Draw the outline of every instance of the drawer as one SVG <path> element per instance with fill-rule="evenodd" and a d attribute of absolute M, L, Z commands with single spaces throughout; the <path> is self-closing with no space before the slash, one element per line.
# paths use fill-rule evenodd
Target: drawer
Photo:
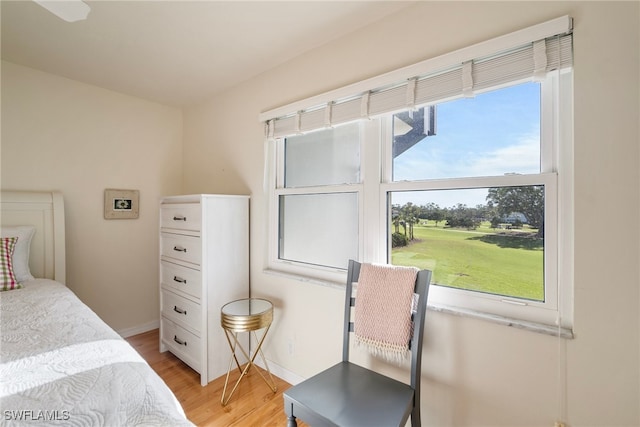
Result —
<path fill-rule="evenodd" d="M 186 330 L 170 320 L 162 317 L 162 341 L 169 349 L 173 353 L 181 359 L 195 370 L 201 372 L 200 356 L 202 343 L 199 337 Z"/>
<path fill-rule="evenodd" d="M 167 257 L 197 265 L 200 265 L 201 259 L 201 241 L 199 237 L 168 233 L 163 232 L 161 235 L 161 255 Z"/>
<path fill-rule="evenodd" d="M 182 230 L 186 230 L 197 231 L 201 230 L 201 204 L 190 203 L 188 204 L 171 204 L 161 205 L 161 227 Z"/>
<path fill-rule="evenodd" d="M 200 271 L 164 261 L 161 261 L 161 277 L 160 279 L 163 287 L 170 288 L 180 292 L 183 292 L 198 299 L 201 299 L 201 273 Z"/>
<path fill-rule="evenodd" d="M 195 332 L 201 332 L 201 326 L 202 317 L 201 312 L 201 305 L 164 289 L 161 291 L 162 299 L 162 306 L 161 304 L 162 315 L 181 325 L 192 328 Z"/>

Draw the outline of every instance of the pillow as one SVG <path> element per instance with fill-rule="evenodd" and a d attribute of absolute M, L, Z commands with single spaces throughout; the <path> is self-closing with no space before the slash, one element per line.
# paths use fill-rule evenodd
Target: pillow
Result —
<path fill-rule="evenodd" d="M 0 291 L 12 290 L 21 288 L 15 277 L 12 265 L 12 258 L 18 237 L 8 237 L 6 238 L 0 238 L 0 278 L 2 282 L 0 286 Z"/>
<path fill-rule="evenodd" d="M 12 261 L 14 273 L 18 282 L 20 283 L 35 279 L 30 272 L 29 266 L 30 246 L 32 238 L 35 232 L 35 226 L 7 226 L 1 228 L 0 237 L 16 237 L 18 238 L 13 255 Z"/>

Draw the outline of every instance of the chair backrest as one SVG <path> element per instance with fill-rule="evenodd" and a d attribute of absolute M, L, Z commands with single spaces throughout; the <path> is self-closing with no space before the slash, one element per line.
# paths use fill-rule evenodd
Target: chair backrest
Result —
<path fill-rule="evenodd" d="M 416 396 L 419 396 L 422 352 L 422 346 L 424 326 L 424 321 L 426 312 L 429 286 L 431 279 L 431 271 L 427 270 L 420 270 L 417 274 L 414 293 L 418 295 L 417 306 L 412 314 L 413 328 L 410 342 L 411 360 L 411 367 L 410 382 L 411 386 L 416 392 Z M 352 318 L 352 308 L 356 303 L 356 297 L 353 296 L 353 283 L 357 282 L 360 275 L 361 263 L 353 260 L 349 260 L 348 272 L 346 286 L 343 341 L 343 361 L 349 361 L 349 344 L 351 335 L 354 330 L 354 324 Z"/>

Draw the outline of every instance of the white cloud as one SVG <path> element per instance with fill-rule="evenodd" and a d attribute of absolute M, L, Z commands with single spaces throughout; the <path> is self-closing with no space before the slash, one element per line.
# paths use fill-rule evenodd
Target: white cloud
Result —
<path fill-rule="evenodd" d="M 538 173 L 540 169 L 540 143 L 537 135 L 532 135 L 522 139 L 517 143 L 512 145 L 497 149 L 475 159 L 470 159 L 463 173 L 467 176 L 490 176 L 501 175 L 507 173 Z"/>

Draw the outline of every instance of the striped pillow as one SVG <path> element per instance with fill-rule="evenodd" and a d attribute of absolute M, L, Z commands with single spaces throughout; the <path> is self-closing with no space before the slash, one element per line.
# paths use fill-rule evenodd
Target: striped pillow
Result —
<path fill-rule="evenodd" d="M 0 286 L 0 291 L 4 291 L 18 289 L 22 287 L 17 281 L 13 270 L 12 261 L 12 257 L 18 237 L 15 237 L 0 238 L 0 278 L 3 282 Z"/>

